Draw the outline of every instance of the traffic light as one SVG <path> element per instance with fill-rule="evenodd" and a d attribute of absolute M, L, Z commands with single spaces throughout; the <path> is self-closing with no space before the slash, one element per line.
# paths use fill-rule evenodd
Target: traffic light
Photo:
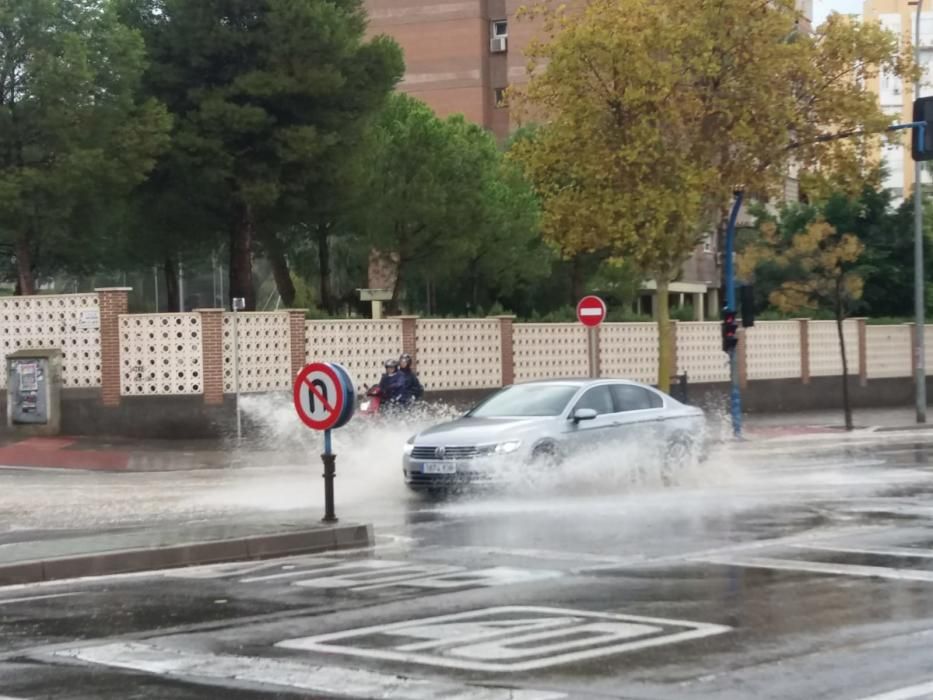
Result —
<path fill-rule="evenodd" d="M 754 326 L 755 305 L 754 292 L 753 286 L 747 284 L 740 287 L 740 301 L 742 321 L 742 326 L 746 328 Z"/>
<path fill-rule="evenodd" d="M 920 128 L 912 128 L 912 156 L 915 161 L 933 160 L 933 97 L 923 97 L 914 101 L 913 110 L 913 122 L 926 122 L 922 143 L 920 139 Z"/>
<path fill-rule="evenodd" d="M 722 327 L 723 351 L 728 353 L 734 350 L 738 344 L 736 314 L 734 310 L 724 309 L 723 314 Z"/>

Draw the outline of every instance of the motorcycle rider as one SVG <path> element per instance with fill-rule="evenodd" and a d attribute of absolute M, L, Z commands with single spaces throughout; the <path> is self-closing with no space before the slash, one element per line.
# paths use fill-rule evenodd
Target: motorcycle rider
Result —
<path fill-rule="evenodd" d="M 406 405 L 414 401 L 422 398 L 424 390 L 422 385 L 412 368 L 412 359 L 411 355 L 407 353 L 403 353 L 399 359 L 399 373 L 405 378 L 405 382 L 402 394 L 399 399 L 399 403 Z"/>
<path fill-rule="evenodd" d="M 407 381 L 405 376 L 399 370 L 399 364 L 397 360 L 393 359 L 389 359 L 384 363 L 385 371 L 380 381 L 379 386 L 382 398 L 382 406 L 386 406 L 389 404 L 397 404 L 404 395 Z"/>

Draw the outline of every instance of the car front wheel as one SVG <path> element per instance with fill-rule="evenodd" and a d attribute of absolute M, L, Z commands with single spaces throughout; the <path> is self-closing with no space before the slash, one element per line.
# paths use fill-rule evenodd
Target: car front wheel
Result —
<path fill-rule="evenodd" d="M 678 475 L 689 467 L 693 458 L 694 447 L 693 440 L 687 435 L 676 435 L 669 441 L 665 449 L 661 467 L 661 478 L 664 485 L 669 486 L 676 482 Z"/>

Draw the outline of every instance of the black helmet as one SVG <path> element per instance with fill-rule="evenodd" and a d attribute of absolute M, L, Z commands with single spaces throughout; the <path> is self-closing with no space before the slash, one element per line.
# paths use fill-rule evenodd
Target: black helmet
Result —
<path fill-rule="evenodd" d="M 394 359 L 389 359 L 385 361 L 384 365 L 387 369 L 391 368 L 393 369 L 397 369 L 399 365 L 398 361 Z"/>
<path fill-rule="evenodd" d="M 399 359 L 399 364 L 406 364 L 410 366 L 412 362 L 412 356 L 408 353 L 403 353 Z"/>

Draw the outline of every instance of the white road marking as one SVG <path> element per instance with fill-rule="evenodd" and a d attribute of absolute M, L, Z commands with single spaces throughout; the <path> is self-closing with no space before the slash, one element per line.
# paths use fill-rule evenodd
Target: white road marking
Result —
<path fill-rule="evenodd" d="M 279 642 L 276 647 L 483 672 L 522 672 L 716 635 L 730 631 L 731 627 L 696 622 L 534 606 L 506 606 L 375 626 Z M 385 642 L 393 637 L 397 640 L 394 646 Z M 425 642 L 411 642 L 420 638 Z"/>
<path fill-rule="evenodd" d="M 866 577 L 873 577 L 896 580 L 933 582 L 933 571 L 925 571 L 884 567 L 840 564 L 762 557 L 725 556 L 697 559 L 698 562 L 730 566 L 771 569 Z"/>
<path fill-rule="evenodd" d="M 611 563 L 578 568 L 569 572 L 573 574 L 588 574 L 628 566 L 644 568 L 662 566 L 686 562 L 703 562 L 722 555 L 727 556 L 733 554 L 775 548 L 796 543 L 817 542 L 826 542 L 838 539 L 871 535 L 887 532 L 891 529 L 878 526 L 854 526 L 827 530 L 816 530 L 785 537 L 749 542 L 742 542 L 715 548 L 678 553 L 653 557 L 642 555 L 635 555 L 627 559 L 620 559 L 618 563 Z"/>
<path fill-rule="evenodd" d="M 933 697 L 933 681 L 912 686 L 900 688 L 896 690 L 860 699 L 862 700 L 910 700 L 918 698 Z"/>
<path fill-rule="evenodd" d="M 79 594 L 72 592 L 70 593 L 65 593 L 41 595 L 8 599 L 0 599 L 0 605 L 4 605 L 27 602 L 34 601 L 75 596 Z"/>
<path fill-rule="evenodd" d="M 933 550 L 915 549 L 907 547 L 873 548 L 865 548 L 812 544 L 795 544 L 791 547 L 807 550 L 815 550 L 820 551 L 883 556 L 894 557 L 925 558 L 933 559 Z"/>
<path fill-rule="evenodd" d="M 358 566 L 362 571 L 330 576 L 319 576 L 292 582 L 293 586 L 305 588 L 319 588 L 323 589 L 344 588 L 357 592 L 400 586 L 407 586 L 416 580 L 442 574 L 462 573 L 466 571 L 463 567 L 438 564 L 416 564 L 408 565 L 403 562 L 392 562 L 396 565 L 392 568 L 371 566 L 377 571 L 369 571 L 370 566 Z M 370 565 L 390 563 L 377 560 L 370 560 L 365 563 Z M 349 567 L 333 567 L 323 573 L 328 573 L 334 569 L 343 569 Z"/>
<path fill-rule="evenodd" d="M 561 571 L 538 569 L 530 570 L 507 567 L 496 567 L 487 569 L 453 572 L 425 578 L 419 578 L 393 584 L 389 583 L 373 585 L 352 589 L 356 591 L 369 590 L 384 587 L 402 586 L 436 590 L 445 590 L 467 587 L 492 587 L 504 585 L 511 585 L 545 580 L 562 576 Z"/>
<path fill-rule="evenodd" d="M 409 700 L 433 700 L 441 697 L 459 700 L 557 700 L 568 697 L 563 693 L 530 689 L 498 688 L 421 679 L 349 668 L 308 664 L 293 658 L 263 658 L 193 652 L 158 647 L 150 644 L 128 642 L 54 652 L 56 656 L 69 658 L 93 664 L 203 682 L 232 680 L 313 692 L 317 694 L 368 698 L 403 697 Z"/>
<path fill-rule="evenodd" d="M 301 563 L 305 565 L 316 565 L 309 568 L 293 569 L 280 573 L 241 578 L 239 583 L 252 583 L 279 580 L 289 578 L 298 578 L 304 576 L 315 576 L 323 572 L 330 573 L 340 571 L 356 571 L 361 569 L 376 570 L 386 570 L 397 569 L 408 564 L 405 562 L 371 559 L 366 559 L 355 561 L 318 559 L 320 560 L 307 560 Z"/>

